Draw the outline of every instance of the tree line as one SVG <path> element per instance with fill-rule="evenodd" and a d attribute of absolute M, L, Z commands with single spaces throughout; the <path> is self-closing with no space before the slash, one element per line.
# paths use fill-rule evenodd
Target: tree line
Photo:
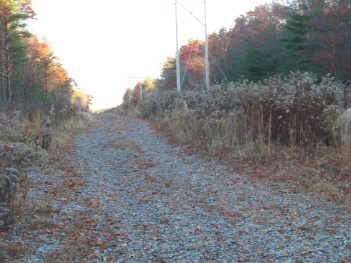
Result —
<path fill-rule="evenodd" d="M 287 74 L 296 70 L 312 72 L 320 77 L 330 74 L 337 80 L 344 83 L 351 80 L 351 1 L 345 0 L 293 0 L 289 1 L 275 1 L 259 6 L 235 19 L 234 27 L 228 29 L 222 28 L 208 36 L 210 59 L 210 83 L 213 85 L 225 82 L 234 82 L 246 79 L 257 83 L 278 74 Z M 193 90 L 205 87 L 204 41 L 189 39 L 187 44 L 180 48 L 180 61 L 181 83 L 182 89 Z M 150 88 L 164 91 L 176 89 L 176 57 L 168 57 L 162 67 L 160 77 L 152 82 Z M 132 92 L 126 91 L 124 101 L 131 101 L 129 97 L 136 102 L 139 98 L 138 93 L 138 83 Z M 148 80 L 143 86 L 150 84 Z"/>
<path fill-rule="evenodd" d="M 31 6 L 31 0 L 0 0 L 0 91 L 0 108 L 16 107 L 33 110 L 38 108 L 45 111 L 49 111 L 53 106 L 56 112 L 62 112 L 65 108 L 73 106 L 82 107 L 88 107 L 91 99 L 91 96 L 82 92 L 78 87 L 73 78 L 70 77 L 67 71 L 61 64 L 59 59 L 55 54 L 49 42 L 45 39 L 40 39 L 35 35 L 30 33 L 27 28 L 26 21 L 35 18 L 35 13 Z"/>

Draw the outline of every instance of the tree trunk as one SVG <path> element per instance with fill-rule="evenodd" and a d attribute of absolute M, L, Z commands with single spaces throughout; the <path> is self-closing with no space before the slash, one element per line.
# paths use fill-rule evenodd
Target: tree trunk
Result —
<path fill-rule="evenodd" d="M 1 77 L 1 96 L 2 94 L 1 103 L 2 101 L 5 105 L 6 103 L 6 95 L 5 76 L 5 66 L 4 61 L 5 45 L 4 22 L 2 21 L 0 21 L 0 40 L 1 46 L 0 63 L 2 64 Z"/>
<path fill-rule="evenodd" d="M 6 19 L 4 19 L 1 24 L 1 53 L 2 71 L 1 76 L 2 74 L 2 88 L 3 100 L 4 104 L 11 104 L 11 99 L 12 97 L 10 85 L 10 74 L 9 61 L 10 57 L 9 48 L 8 23 Z"/>

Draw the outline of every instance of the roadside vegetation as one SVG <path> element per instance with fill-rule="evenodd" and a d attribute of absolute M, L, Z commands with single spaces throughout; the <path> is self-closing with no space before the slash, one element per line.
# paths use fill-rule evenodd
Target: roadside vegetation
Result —
<path fill-rule="evenodd" d="M 180 81 L 181 92 L 177 92 L 176 68 L 176 58 L 170 56 L 163 64 L 161 74 L 158 79 L 147 78 L 125 92 L 123 103 L 119 108 L 120 112 L 147 119 L 153 123 L 155 128 L 165 133 L 175 142 L 185 145 L 187 149 L 204 154 L 210 159 L 215 157 L 232 164 L 236 171 L 251 174 L 260 178 L 284 182 L 290 182 L 293 190 L 324 193 L 329 200 L 350 200 L 351 193 L 350 130 L 350 111 L 351 50 L 350 46 L 351 8 L 348 2 L 335 0 L 327 1 L 305 0 L 301 1 L 275 1 L 259 6 L 236 18 L 231 29 L 222 28 L 208 36 L 210 79 L 209 88 L 205 82 L 205 42 L 191 39 L 179 49 Z"/>
<path fill-rule="evenodd" d="M 69 75 L 54 52 L 49 42 L 45 39 L 41 39 L 29 32 L 26 26 L 26 21 L 35 18 L 35 13 L 31 6 L 31 1 L 7 0 L 9 1 L 0 1 L 0 94 L 0 228 L 5 229 L 10 225 L 18 222 L 28 183 L 26 176 L 27 172 L 34 169 L 42 170 L 53 156 L 65 150 L 66 142 L 72 139 L 70 134 L 90 118 L 89 107 L 92 96 L 83 92 Z"/>
<path fill-rule="evenodd" d="M 350 128 L 351 114 L 344 108 L 350 106 L 351 87 L 338 82 L 329 76 L 320 79 L 312 73 L 304 72 L 293 72 L 285 76 L 275 76 L 259 83 L 250 82 L 246 80 L 212 86 L 208 89 L 186 91 L 179 93 L 175 91 L 165 92 L 156 91 L 136 105 L 132 105 L 127 101 L 118 108 L 119 112 L 147 119 L 152 122 L 154 127 L 169 138 L 175 143 L 184 145 L 188 150 L 205 155 L 210 159 L 216 158 L 233 165 L 234 171 L 250 174 L 260 178 L 282 182 L 290 182 L 295 190 L 323 193 L 329 200 L 344 200 L 350 198 L 351 158 L 351 132 Z"/>
<path fill-rule="evenodd" d="M 48 163 L 54 164 L 58 162 L 74 143 L 74 134 L 87 127 L 93 121 L 93 115 L 88 112 L 79 111 L 58 122 L 53 120 L 56 115 L 45 116 L 40 110 L 36 110 L 32 118 L 20 111 L 6 112 L 0 113 L 0 153 L 1 151 L 0 162 L 0 227 L 9 225 L 18 221 L 19 217 L 23 216 L 21 213 L 23 205 L 25 205 L 27 194 L 27 187 L 30 183 L 26 175 L 29 171 L 44 171 L 49 168 Z"/>
<path fill-rule="evenodd" d="M 256 179 L 290 183 L 286 191 L 320 192 L 329 200 L 350 202 L 351 198 L 351 84 L 351 8 L 347 1 L 275 1 L 270 4 L 262 5 L 236 19 L 234 27 L 229 29 L 223 28 L 209 35 L 210 63 L 210 88 L 205 86 L 204 41 L 190 39 L 180 50 L 181 93 L 176 91 L 176 67 L 175 58 L 169 57 L 162 66 L 160 79 L 147 78 L 125 92 L 123 103 L 117 109 L 119 113 L 142 118 L 150 121 L 155 129 L 166 136 L 173 143 L 181 144 L 190 152 L 201 154 L 209 160 L 218 159 L 231 165 L 233 171 L 251 175 Z M 24 22 L 35 17 L 29 1 L 0 1 L 0 192 L 0 259 L 19 258 L 25 254 L 25 244 L 10 244 L 11 238 L 12 229 L 35 229 L 50 230 L 51 224 L 46 227 L 35 219 L 34 213 L 41 213 L 42 220 L 56 211 L 28 196 L 28 188 L 33 186 L 26 175 L 30 171 L 38 171 L 49 175 L 51 167 L 73 176 L 65 182 L 57 182 L 49 187 L 51 196 L 62 193 L 68 194 L 82 183 L 75 176 L 74 168 L 65 166 L 66 154 L 74 145 L 74 135 L 91 124 L 94 116 L 88 111 L 92 96 L 83 93 L 74 80 L 63 67 L 47 41 L 29 33 Z M 72 229 L 73 236 L 82 229 Z"/>

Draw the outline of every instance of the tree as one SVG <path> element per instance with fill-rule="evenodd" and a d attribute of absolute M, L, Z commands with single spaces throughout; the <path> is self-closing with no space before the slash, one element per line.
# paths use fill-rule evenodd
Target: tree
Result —
<path fill-rule="evenodd" d="M 265 51 L 256 49 L 249 46 L 246 46 L 244 52 L 244 57 L 240 60 L 235 61 L 235 65 L 238 74 L 240 74 L 245 78 L 251 81 L 257 82 L 265 79 L 271 76 L 275 73 L 275 65 L 270 58 L 271 54 Z"/>
<path fill-rule="evenodd" d="M 221 28 L 218 33 L 213 33 L 208 36 L 209 45 L 210 61 L 210 73 L 211 71 L 210 78 L 210 83 L 221 83 L 222 81 L 227 79 L 226 75 L 228 74 L 227 69 L 230 66 L 226 62 L 225 56 L 229 45 L 229 41 L 228 32 L 226 28 Z"/>
<path fill-rule="evenodd" d="M 248 65 L 256 60 L 260 61 L 267 60 L 263 64 L 270 67 L 263 76 L 269 76 L 268 71 L 272 74 L 279 73 L 282 64 L 286 60 L 283 44 L 279 39 L 284 28 L 284 24 L 288 16 L 288 8 L 278 3 L 262 5 L 257 7 L 252 11 L 247 12 L 246 15 L 242 15 L 235 20 L 235 26 L 228 33 L 228 46 L 225 57 L 227 68 L 226 70 L 228 79 L 234 81 L 240 79 L 242 75 L 246 76 L 250 76 L 257 80 L 262 78 L 262 72 L 256 76 L 252 75 L 257 69 L 252 68 L 260 65 Z M 252 72 L 244 72 L 249 69 Z"/>
<path fill-rule="evenodd" d="M 173 57 L 168 57 L 166 61 L 162 66 L 160 79 L 156 82 L 156 86 L 159 90 L 163 91 L 176 90 L 176 59 Z"/>
<path fill-rule="evenodd" d="M 34 13 L 30 6 L 31 2 L 30 0 L 0 0 L 0 43 L 1 47 L 0 52 L 0 61 L 2 65 L 1 76 L 2 97 L 2 101 L 6 104 L 11 104 L 13 95 L 12 93 L 11 80 L 11 74 L 13 70 L 14 66 L 14 62 L 12 61 L 13 53 L 19 50 L 19 41 L 24 38 L 29 36 L 28 32 L 25 29 L 25 24 L 22 22 L 25 20 L 34 17 Z"/>
<path fill-rule="evenodd" d="M 183 45 L 180 49 L 180 54 L 181 76 L 182 88 L 187 89 L 193 89 L 205 84 L 205 72 L 204 49 L 204 42 L 197 40 L 189 39 L 187 45 Z"/>
<path fill-rule="evenodd" d="M 143 96 L 146 97 L 150 95 L 154 90 L 155 92 L 155 84 L 156 80 L 155 79 L 151 77 L 148 77 L 143 80 L 145 81 L 142 81 L 143 92 Z"/>
<path fill-rule="evenodd" d="M 309 10 L 312 14 L 311 25 L 314 29 L 310 36 L 310 42 L 316 50 L 314 57 L 314 62 L 320 66 L 323 74 L 331 73 L 338 79 L 343 81 L 351 79 L 351 9 L 350 2 L 333 0 L 334 1 L 313 1 Z"/>
<path fill-rule="evenodd" d="M 311 49 L 307 47 L 308 28 L 308 24 L 310 17 L 303 13 L 299 13 L 295 12 L 290 15 L 290 17 L 287 21 L 286 29 L 291 33 L 287 36 L 281 38 L 281 41 L 285 43 L 286 48 L 290 54 L 290 58 L 286 66 L 286 71 L 300 70 L 305 71 L 311 70 L 312 64 L 311 66 L 312 58 Z"/>

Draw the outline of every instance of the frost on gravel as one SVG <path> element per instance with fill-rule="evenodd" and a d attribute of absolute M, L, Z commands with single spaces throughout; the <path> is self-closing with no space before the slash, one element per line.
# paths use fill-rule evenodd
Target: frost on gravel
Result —
<path fill-rule="evenodd" d="M 253 181 L 247 176 L 239 175 L 229 171 L 225 165 L 214 162 L 207 162 L 198 157 L 186 155 L 180 147 L 172 147 L 150 130 L 148 124 L 140 120 L 124 117 L 111 113 L 106 113 L 99 116 L 100 124 L 77 138 L 78 145 L 71 157 L 72 162 L 86 169 L 86 184 L 82 186 L 78 198 L 69 202 L 62 200 L 52 200 L 52 205 L 58 207 L 61 213 L 69 215 L 73 211 L 94 210 L 94 218 L 100 227 L 108 230 L 113 239 L 113 244 L 90 256 L 87 262 L 299 262 L 341 262 L 351 257 L 351 215 L 342 205 L 324 201 L 317 195 L 306 196 L 286 191 L 284 184 Z M 45 254 L 56 241 L 49 240 L 41 247 L 42 251 L 24 262 L 45 262 Z M 92 207 L 89 198 L 98 204 Z"/>

